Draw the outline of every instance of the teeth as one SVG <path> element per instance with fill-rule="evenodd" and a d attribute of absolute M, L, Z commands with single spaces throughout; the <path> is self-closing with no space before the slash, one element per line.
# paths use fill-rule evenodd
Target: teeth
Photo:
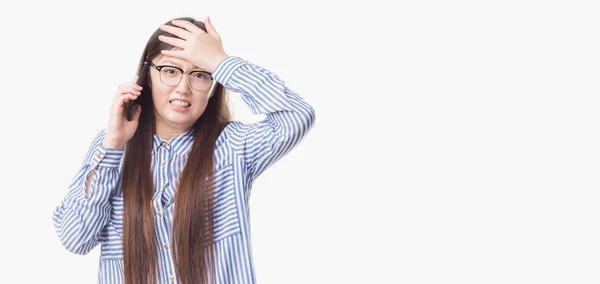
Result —
<path fill-rule="evenodd" d="M 172 99 L 171 104 L 181 107 L 189 107 L 190 105 L 190 103 L 185 102 L 177 100 L 173 100 Z"/>

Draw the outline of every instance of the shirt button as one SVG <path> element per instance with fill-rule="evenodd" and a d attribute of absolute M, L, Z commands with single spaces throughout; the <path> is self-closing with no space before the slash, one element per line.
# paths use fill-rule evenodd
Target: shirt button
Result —
<path fill-rule="evenodd" d="M 169 145 L 168 144 L 167 142 L 163 142 L 163 144 L 165 147 Z"/>
<path fill-rule="evenodd" d="M 166 162 L 162 162 L 161 166 L 162 164 L 163 168 L 166 164 Z"/>
<path fill-rule="evenodd" d="M 101 158 L 101 154 L 99 153 L 97 153 L 97 157 L 100 158 Z"/>
<path fill-rule="evenodd" d="M 170 275 L 169 279 L 172 280 L 174 280 L 176 278 L 172 275 Z"/>
<path fill-rule="evenodd" d="M 162 217 L 162 212 L 159 212 L 156 214 L 160 217 Z"/>
<path fill-rule="evenodd" d="M 169 248 L 168 244 L 164 244 L 164 248 L 167 249 Z"/>

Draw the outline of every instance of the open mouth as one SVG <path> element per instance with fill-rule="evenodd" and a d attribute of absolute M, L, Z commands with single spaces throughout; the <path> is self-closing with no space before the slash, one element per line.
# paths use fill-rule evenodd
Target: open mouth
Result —
<path fill-rule="evenodd" d="M 189 108 L 191 105 L 192 104 L 186 101 L 183 101 L 175 99 L 170 101 L 170 104 L 176 107 L 183 108 Z"/>

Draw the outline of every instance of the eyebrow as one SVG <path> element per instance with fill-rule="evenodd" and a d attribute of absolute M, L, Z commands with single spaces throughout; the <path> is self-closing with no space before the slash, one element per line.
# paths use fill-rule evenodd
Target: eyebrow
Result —
<path fill-rule="evenodd" d="M 163 61 L 159 64 L 170 64 L 177 67 L 182 68 L 179 65 L 172 61 L 168 59 L 167 59 Z M 196 71 L 203 71 L 207 72 L 206 70 L 196 67 L 191 70 Z"/>

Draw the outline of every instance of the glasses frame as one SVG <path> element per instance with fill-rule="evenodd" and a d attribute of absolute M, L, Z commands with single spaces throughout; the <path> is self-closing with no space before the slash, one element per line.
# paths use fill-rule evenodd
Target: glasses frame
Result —
<path fill-rule="evenodd" d="M 191 84 L 191 80 L 188 80 L 188 86 L 192 89 L 198 91 L 205 91 L 209 89 L 211 89 L 211 94 L 212 92 L 212 88 L 215 82 L 213 76 L 212 78 L 212 73 L 211 73 L 204 71 L 199 70 L 185 71 L 182 69 L 176 66 L 168 65 L 155 65 L 153 62 L 149 61 L 145 61 L 146 65 L 147 64 L 151 67 L 159 71 L 159 77 L 161 82 L 165 85 L 173 87 L 178 85 L 181 81 L 183 78 L 184 74 L 188 74 L 188 77 L 195 73 L 201 73 L 206 74 L 210 77 L 211 81 L 209 85 L 204 89 L 200 90 L 193 88 Z M 177 69 L 181 72 L 181 74 L 179 80 L 176 85 L 169 85 L 163 82 L 161 70 L 166 67 Z"/>

